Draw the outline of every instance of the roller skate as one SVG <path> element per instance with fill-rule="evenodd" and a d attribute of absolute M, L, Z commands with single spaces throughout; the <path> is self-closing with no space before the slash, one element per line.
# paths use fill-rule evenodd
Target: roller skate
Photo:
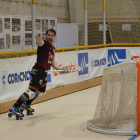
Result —
<path fill-rule="evenodd" d="M 11 118 L 13 114 L 15 117 L 16 115 L 16 120 L 23 120 L 22 116 L 23 118 L 24 116 L 24 114 L 20 112 L 21 111 L 13 106 L 11 108 L 10 106 L 8 117 Z"/>
<path fill-rule="evenodd" d="M 20 112 L 24 112 L 22 111 L 27 110 L 27 115 L 33 115 L 33 113 L 35 110 L 34 109 L 30 107 L 31 106 L 25 103 L 23 103 L 20 108 Z"/>

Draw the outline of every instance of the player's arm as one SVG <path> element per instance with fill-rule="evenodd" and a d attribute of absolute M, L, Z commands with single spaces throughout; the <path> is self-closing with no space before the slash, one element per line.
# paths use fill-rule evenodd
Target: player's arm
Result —
<path fill-rule="evenodd" d="M 67 68 L 60 68 L 56 62 L 55 61 L 55 57 L 53 57 L 52 62 L 52 67 L 56 69 L 57 70 L 64 70 L 61 72 L 60 73 L 64 74 L 69 72 Z"/>
<path fill-rule="evenodd" d="M 38 46 L 41 47 L 44 45 L 44 40 L 43 42 L 42 36 L 39 32 L 37 35 L 36 33 L 36 37 L 38 44 Z"/>
<path fill-rule="evenodd" d="M 58 65 L 55 61 L 55 57 L 53 57 L 52 62 L 52 66 L 53 68 L 58 70 L 59 66 Z"/>

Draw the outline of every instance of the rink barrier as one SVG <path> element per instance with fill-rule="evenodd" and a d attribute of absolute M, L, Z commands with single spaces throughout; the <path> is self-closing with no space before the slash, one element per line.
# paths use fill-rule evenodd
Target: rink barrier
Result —
<path fill-rule="evenodd" d="M 77 83 L 61 87 L 49 90 L 46 91 L 46 95 L 44 97 L 40 98 L 39 97 L 35 100 L 34 100 L 32 104 L 34 104 L 49 100 L 55 98 L 65 95 L 75 92 L 89 88 L 99 85 L 101 85 L 102 81 L 102 78 L 104 77 L 97 77 L 99 78 L 92 79 Z M 17 101 L 17 99 L 13 99 L 15 100 L 12 100 L 0 103 L 0 114 L 3 113 L 8 112 L 9 108 Z"/>
<path fill-rule="evenodd" d="M 140 43 L 115 43 L 111 44 L 107 44 L 91 45 L 79 46 L 69 47 L 57 48 L 55 49 L 57 54 L 57 52 L 73 51 L 83 50 L 94 49 L 102 48 L 111 47 L 120 47 L 118 46 L 124 47 L 122 46 L 126 47 L 124 46 L 129 47 L 127 46 L 136 47 L 140 47 Z M 15 51 L 5 52 L 0 52 L 0 59 L 10 58 L 21 57 L 25 56 L 36 55 L 37 50 L 23 50 L 19 51 Z"/>
<path fill-rule="evenodd" d="M 37 98 L 32 104 L 37 103 L 51 99 L 68 94 L 70 94 L 70 93 L 85 89 L 93 86 L 100 85 L 102 80 L 101 81 L 102 77 L 90 80 L 89 80 L 82 82 L 57 88 L 46 91 L 47 94 L 42 98 Z M 94 45 L 82 46 L 68 47 L 60 48 L 56 48 L 56 52 L 74 51 L 83 50 L 94 49 L 110 47 L 126 46 L 127 48 L 128 46 L 135 47 L 139 47 L 140 45 L 140 43 L 117 43 L 113 44 L 108 44 Z M 36 55 L 36 51 L 38 50 L 26 50 L 22 51 L 18 51 L 4 52 L 0 52 L 0 59 L 10 58 L 17 57 L 21 57 L 25 56 Z M 2 113 L 7 112 L 10 106 L 14 104 L 17 99 L 16 99 L 0 103 L 0 113 Z"/>

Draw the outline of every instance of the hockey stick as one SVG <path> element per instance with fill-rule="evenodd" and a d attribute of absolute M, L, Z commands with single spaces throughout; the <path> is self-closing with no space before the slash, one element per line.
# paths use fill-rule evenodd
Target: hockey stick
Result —
<path fill-rule="evenodd" d="M 68 70 L 68 72 L 72 72 L 81 71 L 81 67 L 80 66 L 76 66 L 78 67 L 78 69 L 72 70 Z M 47 70 L 44 72 L 62 72 L 64 70 Z"/>

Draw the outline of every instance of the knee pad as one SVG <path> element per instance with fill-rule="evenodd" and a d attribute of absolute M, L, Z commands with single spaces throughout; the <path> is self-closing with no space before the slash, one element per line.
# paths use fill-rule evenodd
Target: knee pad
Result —
<path fill-rule="evenodd" d="M 30 89 L 28 88 L 26 92 L 24 93 L 29 97 L 29 101 L 30 100 L 36 97 L 36 93 Z"/>
<path fill-rule="evenodd" d="M 38 96 L 41 98 L 45 96 L 46 92 L 45 90 L 45 92 L 41 92 L 37 90 L 38 91 L 36 91 Z"/>

